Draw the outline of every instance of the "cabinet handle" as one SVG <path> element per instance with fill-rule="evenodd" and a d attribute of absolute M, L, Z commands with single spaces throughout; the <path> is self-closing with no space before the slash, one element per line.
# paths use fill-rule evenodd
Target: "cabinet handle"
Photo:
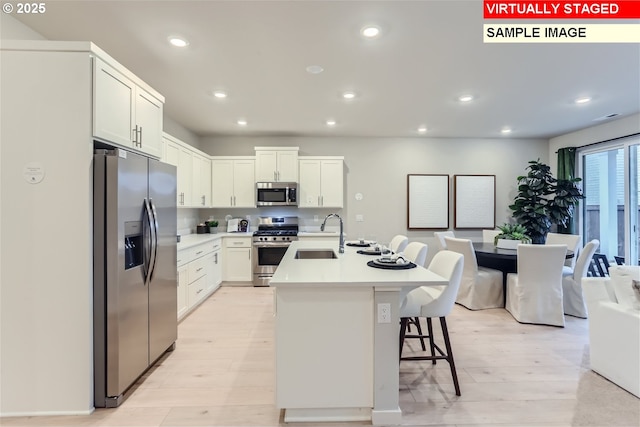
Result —
<path fill-rule="evenodd" d="M 203 253 L 203 251 L 199 251 L 195 253 L 197 254 L 195 255 L 198 255 L 202 253 Z"/>
<path fill-rule="evenodd" d="M 233 205 L 236 206 L 236 196 L 233 196 Z"/>
<path fill-rule="evenodd" d="M 216 252 L 214 255 L 214 262 L 217 266 L 218 262 L 218 255 Z"/>
<path fill-rule="evenodd" d="M 230 206 L 233 206 L 233 196 L 230 196 Z"/>
<path fill-rule="evenodd" d="M 245 243 L 243 242 L 233 242 L 234 245 L 242 245 Z"/>
<path fill-rule="evenodd" d="M 275 169 L 273 172 L 274 177 L 274 181 L 277 181 L 277 175 Z"/>
<path fill-rule="evenodd" d="M 202 205 L 205 206 L 205 195 L 204 195 L 200 198 L 202 198 Z"/>
<path fill-rule="evenodd" d="M 139 129 L 139 146 L 142 147 L 142 126 L 140 126 Z"/>
<path fill-rule="evenodd" d="M 324 206 L 323 196 L 320 196 L 321 200 L 321 206 Z"/>
<path fill-rule="evenodd" d="M 201 292 L 202 292 L 203 289 L 200 289 L 195 293 L 198 294 Z"/>
<path fill-rule="evenodd" d="M 203 268 L 202 266 L 200 269 L 199 267 L 196 271 L 196 272 L 200 272 Z"/>
<path fill-rule="evenodd" d="M 318 206 L 321 206 L 321 203 L 320 196 L 318 196 Z"/>
<path fill-rule="evenodd" d="M 136 127 L 132 129 L 133 136 L 132 139 L 133 144 L 137 147 L 138 145 L 138 139 L 137 141 L 138 133 L 138 127 L 136 124 Z"/>

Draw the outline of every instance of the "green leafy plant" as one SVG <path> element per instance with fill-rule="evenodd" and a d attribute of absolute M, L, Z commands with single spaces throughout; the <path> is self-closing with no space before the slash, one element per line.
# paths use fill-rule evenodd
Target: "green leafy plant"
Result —
<path fill-rule="evenodd" d="M 523 243 L 531 243 L 531 239 L 526 233 L 525 227 L 519 224 L 512 224 L 506 223 L 501 226 L 496 227 L 502 232 L 496 236 L 494 240 L 494 244 L 498 244 L 497 243 L 499 239 L 512 240 L 517 240 Z"/>
<path fill-rule="evenodd" d="M 219 223 L 218 222 L 217 220 L 208 220 L 210 221 L 205 221 L 205 225 L 207 225 L 209 227 L 217 227 Z"/>
<path fill-rule="evenodd" d="M 568 221 L 573 215 L 575 207 L 584 196 L 577 184 L 582 179 L 578 178 L 567 180 L 558 180 L 552 176 L 549 166 L 538 161 L 530 161 L 527 175 L 517 177 L 518 184 L 518 192 L 513 204 L 509 206 L 517 223 L 523 226 L 534 243 L 544 243 L 547 234 L 553 224 L 560 224 L 566 226 Z"/>

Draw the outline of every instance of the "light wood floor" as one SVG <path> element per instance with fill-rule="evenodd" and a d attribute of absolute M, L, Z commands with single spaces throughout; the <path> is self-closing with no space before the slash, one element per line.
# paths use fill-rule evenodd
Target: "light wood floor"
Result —
<path fill-rule="evenodd" d="M 455 397 L 447 362 L 401 362 L 400 392 L 403 425 L 419 426 L 640 426 L 640 400 L 589 370 L 588 321 L 567 316 L 566 328 L 518 324 L 504 309 L 472 311 L 456 306 L 448 321 L 463 396 Z M 273 297 L 271 288 L 222 287 L 179 325 L 179 337 L 176 350 L 165 357 L 137 383 L 131 396 L 118 409 L 99 409 L 89 416 L 29 417 L 0 419 L 1 426 L 284 426 L 280 411 L 274 407 L 274 348 L 272 307 Z M 408 350 L 418 352 L 418 343 L 411 340 Z M 349 423 L 342 425 L 355 426 L 363 424 Z"/>

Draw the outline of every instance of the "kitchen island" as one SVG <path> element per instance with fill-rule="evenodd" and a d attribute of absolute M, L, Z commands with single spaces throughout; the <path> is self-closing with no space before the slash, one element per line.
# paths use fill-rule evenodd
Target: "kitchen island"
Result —
<path fill-rule="evenodd" d="M 338 253 L 338 242 L 299 241 L 290 244 L 269 285 L 276 288 L 274 309 L 276 318 L 276 406 L 285 409 L 285 422 L 327 422 L 369 420 L 375 425 L 400 424 L 401 412 L 399 405 L 399 308 L 401 300 L 411 289 L 421 286 L 436 286 L 446 284 L 447 280 L 421 267 L 403 270 L 384 270 L 367 266 L 367 262 L 378 257 L 358 254 L 356 248 L 346 246 L 344 254 Z"/>

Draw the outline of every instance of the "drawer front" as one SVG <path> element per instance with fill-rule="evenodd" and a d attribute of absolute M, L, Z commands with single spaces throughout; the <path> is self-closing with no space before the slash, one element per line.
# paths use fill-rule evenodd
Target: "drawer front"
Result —
<path fill-rule="evenodd" d="M 179 250 L 177 253 L 177 266 L 179 267 L 186 264 L 190 262 L 194 259 L 194 248 L 189 248 L 187 249 Z"/>
<path fill-rule="evenodd" d="M 224 243 L 225 247 L 229 248 L 232 247 L 251 247 L 251 239 L 250 237 L 244 238 L 238 238 L 233 237 L 229 238 L 225 238 L 225 242 Z"/>
<path fill-rule="evenodd" d="M 206 281 L 204 277 L 200 277 L 199 279 L 189 284 L 188 289 L 188 303 L 189 307 L 201 300 L 205 295 Z"/>
<path fill-rule="evenodd" d="M 197 280 L 203 276 L 207 273 L 206 264 L 207 259 L 201 257 L 192 262 L 188 264 L 189 272 L 189 280 L 191 283 Z"/>
<path fill-rule="evenodd" d="M 204 244 L 195 247 L 191 250 L 193 250 L 193 258 L 194 260 L 203 256 L 212 251 L 212 250 L 208 244 Z"/>

